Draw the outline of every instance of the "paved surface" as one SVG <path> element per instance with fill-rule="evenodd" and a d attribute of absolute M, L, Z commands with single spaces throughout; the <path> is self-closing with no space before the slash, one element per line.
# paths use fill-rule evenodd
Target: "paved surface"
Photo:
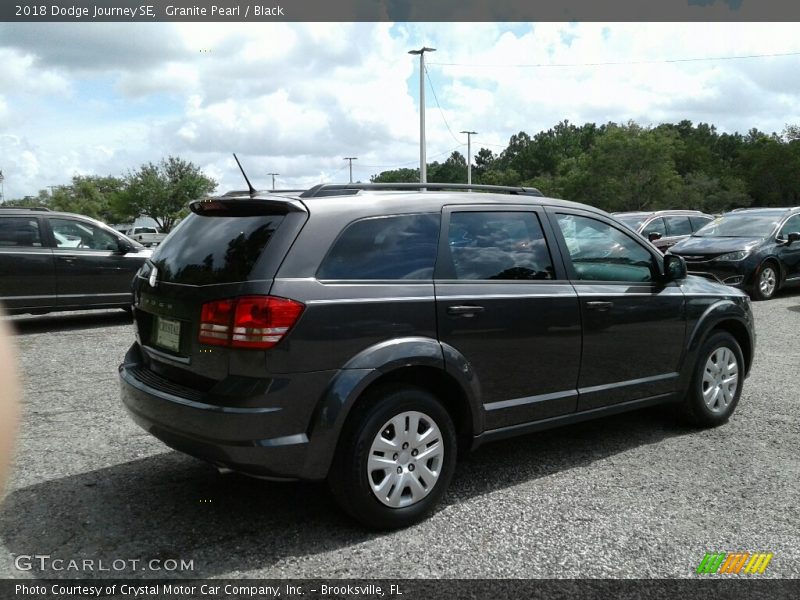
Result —
<path fill-rule="evenodd" d="M 27 577 L 40 572 L 15 570 L 10 555 L 48 554 L 55 558 L 102 561 L 107 568 L 116 560 L 182 559 L 193 562 L 193 570 L 173 573 L 185 577 L 690 577 L 706 551 L 767 551 L 775 554 L 765 576 L 800 577 L 800 396 L 800 292 L 754 305 L 759 336 L 754 369 L 733 419 L 723 427 L 702 431 L 683 428 L 664 409 L 650 410 L 488 445 L 460 464 L 445 503 L 431 519 L 408 530 L 387 534 L 365 533 L 340 513 L 322 485 L 273 483 L 219 474 L 214 469 L 166 448 L 132 424 L 119 403 L 116 368 L 132 338 L 131 324 L 123 312 L 14 318 L 27 402 L 14 475 L 0 515 L 0 577 Z M 94 575 L 161 576 L 138 568 Z M 44 570 L 50 576 L 80 576 L 81 572 Z"/>

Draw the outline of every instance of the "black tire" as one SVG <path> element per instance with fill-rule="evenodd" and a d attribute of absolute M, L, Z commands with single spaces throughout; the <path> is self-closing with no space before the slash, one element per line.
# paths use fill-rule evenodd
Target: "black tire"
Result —
<path fill-rule="evenodd" d="M 695 426 L 704 427 L 714 427 L 727 422 L 737 406 L 741 393 L 745 371 L 743 355 L 739 344 L 730 333 L 723 331 L 716 331 L 704 342 L 698 353 L 691 384 L 683 405 L 682 415 L 687 422 Z M 729 372 L 715 373 L 711 362 L 721 362 L 729 364 L 731 360 L 735 360 L 737 377 L 735 390 L 726 401 L 726 395 L 717 382 L 729 380 Z M 716 395 L 708 404 L 703 392 L 714 388 L 716 383 L 718 390 Z M 711 381 L 704 380 L 707 370 Z"/>
<path fill-rule="evenodd" d="M 759 266 L 754 275 L 751 293 L 752 300 L 762 301 L 772 299 L 779 288 L 780 282 L 780 270 L 777 264 L 771 260 L 767 260 Z M 773 283 L 771 287 L 767 286 L 766 292 L 762 287 L 761 282 L 763 276 L 769 278 L 770 272 Z"/>
<path fill-rule="evenodd" d="M 383 530 L 403 528 L 420 521 L 430 514 L 446 492 L 455 469 L 457 446 L 455 429 L 450 415 L 434 395 L 420 388 L 405 385 L 381 388 L 370 394 L 348 419 L 341 436 L 328 479 L 328 485 L 336 501 L 350 516 L 371 528 Z M 368 474 L 368 461 L 372 447 L 380 435 L 397 435 L 392 428 L 383 428 L 394 418 L 408 412 L 420 414 L 434 423 L 439 432 L 443 451 L 440 459 L 432 468 L 438 471 L 438 477 L 422 498 L 405 506 L 391 507 L 380 500 L 372 488 L 373 477 L 382 475 L 379 471 Z M 411 455 L 412 447 L 399 458 L 404 473 L 399 477 L 412 477 Z M 401 495 L 408 496 L 405 501 L 410 503 L 413 493 L 408 485 L 399 490 Z M 423 467 L 418 467 L 415 477 L 424 484 Z M 420 418 L 422 430 L 430 423 Z M 390 478 L 389 471 L 396 467 L 392 467 L 386 471 L 387 483 Z M 428 446 L 434 445 L 427 439 Z"/>

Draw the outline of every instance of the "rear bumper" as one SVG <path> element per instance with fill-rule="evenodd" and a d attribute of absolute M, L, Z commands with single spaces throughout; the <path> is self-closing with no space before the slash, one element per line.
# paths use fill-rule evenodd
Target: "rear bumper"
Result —
<path fill-rule="evenodd" d="M 320 463 L 317 453 L 332 453 L 334 449 L 309 444 L 308 432 L 311 418 L 320 395 L 309 394 L 310 389 L 321 384 L 320 394 L 333 374 L 324 372 L 297 375 L 292 379 L 284 380 L 276 393 L 262 396 L 267 401 L 253 407 L 251 398 L 248 406 L 224 406 L 212 403 L 209 395 L 161 380 L 141 364 L 138 347 L 134 344 L 119 369 L 122 401 L 134 421 L 146 431 L 174 449 L 217 465 L 256 476 L 283 479 L 320 480 L 327 475 L 312 466 Z"/>

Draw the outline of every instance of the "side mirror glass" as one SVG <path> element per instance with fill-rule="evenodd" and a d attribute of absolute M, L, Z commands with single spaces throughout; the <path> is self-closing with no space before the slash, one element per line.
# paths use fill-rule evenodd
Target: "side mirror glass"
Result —
<path fill-rule="evenodd" d="M 662 237 L 660 233 L 653 231 L 647 233 L 647 238 L 650 242 L 654 242 L 658 240 Z"/>
<path fill-rule="evenodd" d="M 664 256 L 664 276 L 667 281 L 672 281 L 684 279 L 687 275 L 687 269 L 685 261 L 682 257 L 676 255 L 668 254 Z"/>
<path fill-rule="evenodd" d="M 132 250 L 133 248 L 129 243 L 124 240 L 120 239 L 119 241 L 118 239 L 118 252 L 121 254 L 126 254 Z"/>

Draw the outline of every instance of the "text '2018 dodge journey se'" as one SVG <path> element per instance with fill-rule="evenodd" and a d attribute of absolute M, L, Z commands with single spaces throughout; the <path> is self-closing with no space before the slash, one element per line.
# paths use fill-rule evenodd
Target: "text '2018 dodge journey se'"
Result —
<path fill-rule="evenodd" d="M 141 269 L 133 284 L 137 338 L 120 367 L 123 400 L 134 420 L 169 446 L 222 467 L 269 478 L 327 480 L 334 496 L 347 512 L 372 528 L 402 527 L 425 517 L 443 496 L 453 474 L 457 452 L 477 447 L 480 443 L 660 403 L 676 402 L 690 421 L 707 427 L 725 422 L 737 405 L 755 348 L 750 301 L 743 292 L 687 274 L 683 258 L 664 255 L 605 212 L 578 203 L 544 198 L 534 189 L 434 184 L 327 184 L 299 193 L 238 192 L 191 203 L 191 212 Z"/>

